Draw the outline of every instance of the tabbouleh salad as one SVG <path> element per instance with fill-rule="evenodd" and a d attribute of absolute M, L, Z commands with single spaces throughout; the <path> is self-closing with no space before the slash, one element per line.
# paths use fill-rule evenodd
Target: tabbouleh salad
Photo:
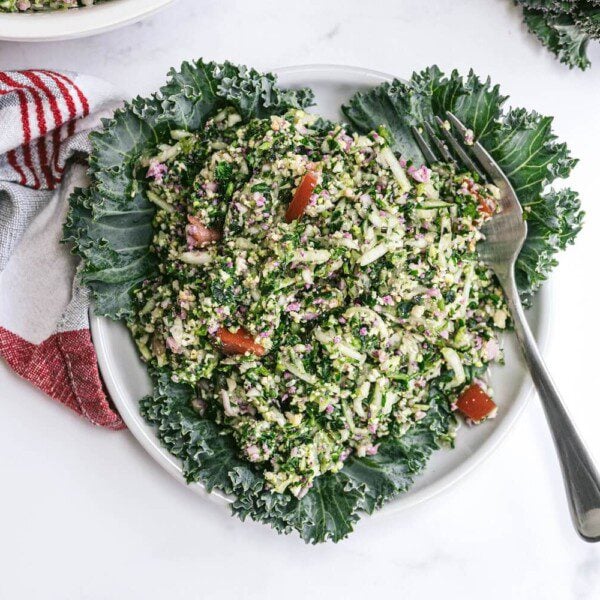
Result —
<path fill-rule="evenodd" d="M 23 12 L 42 11 L 73 8 L 90 6 L 103 0 L 0 0 L 0 12 Z"/>
<path fill-rule="evenodd" d="M 507 324 L 507 310 L 497 282 L 475 252 L 482 223 L 496 211 L 495 188 L 478 183 L 472 176 L 444 165 L 432 168 L 399 160 L 389 147 L 386 129 L 364 135 L 346 133 L 344 127 L 299 110 L 244 123 L 234 108 L 226 108 L 206 122 L 203 132 L 171 131 L 172 142 L 139 160 L 136 168 L 151 182 L 146 196 L 156 205 L 152 250 L 158 258 L 159 275 L 140 284 L 135 293 L 136 311 L 128 323 L 143 357 L 156 370 L 167 372 L 173 381 L 191 384 L 196 391 L 195 409 L 233 434 L 241 456 L 262 468 L 269 488 L 302 497 L 320 474 L 340 471 L 348 457 L 376 455 L 381 439 L 390 434 L 401 436 L 428 414 L 431 385 L 443 391 L 449 402 L 477 421 L 492 415 L 495 406 L 478 377 L 491 362 L 503 359 L 497 335 Z"/>
<path fill-rule="evenodd" d="M 140 413 L 164 448 L 177 460 L 186 481 L 229 496 L 233 515 L 269 525 L 282 534 L 295 531 L 308 543 L 344 540 L 364 513 L 371 514 L 410 488 L 436 450 L 454 443 L 459 414 L 474 424 L 493 416 L 497 408 L 483 376 L 490 362 L 503 361 L 498 335 L 511 325 L 497 281 L 478 258 L 476 244 L 497 208 L 497 190 L 473 175 L 444 164 L 427 165 L 412 128 L 440 130 L 449 110 L 469 129 L 464 143 L 481 142 L 506 175 L 518 196 L 529 230 L 514 271 L 520 296 L 528 306 L 557 263 L 556 256 L 577 238 L 584 217 L 578 193 L 569 187 L 551 188 L 553 182 L 567 177 L 577 162 L 552 130 L 552 117 L 509 105 L 499 86 L 471 71 L 445 73 L 435 65 L 413 73 L 408 80 L 395 79 L 355 91 L 340 107 L 345 126 L 305 113 L 317 100 L 310 87 L 281 88 L 275 75 L 244 66 L 196 59 L 170 71 L 165 85 L 149 97 L 132 99 L 91 135 L 90 186 L 73 192 L 63 238 L 82 259 L 79 279 L 92 290 L 95 315 L 127 322 L 146 363 L 153 390 L 139 401 Z"/>

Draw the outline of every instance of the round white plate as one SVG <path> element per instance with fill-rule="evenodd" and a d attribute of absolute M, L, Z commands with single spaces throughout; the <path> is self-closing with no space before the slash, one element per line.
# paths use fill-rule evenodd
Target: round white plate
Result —
<path fill-rule="evenodd" d="M 462 426 L 458 432 L 455 449 L 437 451 L 433 456 L 423 474 L 419 476 L 411 489 L 386 506 L 383 511 L 395 510 L 413 505 L 432 497 L 456 482 L 484 459 L 507 433 L 524 407 L 532 388 L 532 384 L 524 368 L 513 334 L 504 337 L 506 366 L 493 366 L 491 380 L 499 407 L 498 417 L 475 427 Z M 91 320 L 92 333 L 98 356 L 101 372 L 109 392 L 129 429 L 156 461 L 181 482 L 185 483 L 179 462 L 161 446 L 152 428 L 147 425 L 139 414 L 138 400 L 151 391 L 151 384 L 128 331 L 123 324 L 93 316 Z M 388 75 L 357 68 L 329 66 L 303 66 L 277 70 L 282 87 L 309 87 L 315 91 L 316 105 L 311 110 L 331 119 L 341 119 L 340 107 L 355 91 L 366 89 L 392 78 Z M 529 311 L 528 318 L 535 335 L 543 347 L 547 339 L 551 292 L 548 284 L 536 297 L 535 308 Z M 191 484 L 190 489 L 208 495 L 201 484 Z M 220 499 L 227 499 L 222 495 L 216 495 Z"/>
<path fill-rule="evenodd" d="M 87 36 L 102 33 L 140 20 L 154 13 L 175 0 L 110 0 L 109 2 L 82 8 L 34 13 L 0 13 L 0 40 L 30 42 L 61 40 Z"/>

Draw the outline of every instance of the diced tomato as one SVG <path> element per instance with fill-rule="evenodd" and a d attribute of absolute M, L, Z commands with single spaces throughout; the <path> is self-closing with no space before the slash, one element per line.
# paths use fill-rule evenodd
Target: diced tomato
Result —
<path fill-rule="evenodd" d="M 462 182 L 462 184 L 468 191 L 472 195 L 478 200 L 478 210 L 482 213 L 490 216 L 496 213 L 497 206 L 495 200 L 490 197 L 484 197 L 480 192 L 481 186 L 473 181 L 471 178 L 465 178 Z"/>
<path fill-rule="evenodd" d="M 213 242 L 220 240 L 222 236 L 220 231 L 206 227 L 202 223 L 199 218 L 193 215 L 188 215 L 188 220 L 189 224 L 186 228 L 186 232 L 188 244 L 193 247 L 200 247 Z"/>
<path fill-rule="evenodd" d="M 462 391 L 456 403 L 457 408 L 467 417 L 476 422 L 480 421 L 487 417 L 496 410 L 497 406 L 487 393 L 477 384 L 473 383 Z"/>
<path fill-rule="evenodd" d="M 265 352 L 265 348 L 259 344 L 255 343 L 252 335 L 247 330 L 240 328 L 234 333 L 224 328 L 218 328 L 216 335 L 220 341 L 223 352 L 227 354 L 242 354 L 250 352 L 258 356 L 263 356 Z"/>
<path fill-rule="evenodd" d="M 308 171 L 304 176 L 295 192 L 286 212 L 285 219 L 289 223 L 302 217 L 309 203 L 312 193 L 318 182 L 318 177 L 314 172 Z"/>
<path fill-rule="evenodd" d="M 478 210 L 482 213 L 489 215 L 493 215 L 496 211 L 496 206 L 493 200 L 488 198 L 482 199 L 484 198 L 479 197 L 479 201 Z"/>

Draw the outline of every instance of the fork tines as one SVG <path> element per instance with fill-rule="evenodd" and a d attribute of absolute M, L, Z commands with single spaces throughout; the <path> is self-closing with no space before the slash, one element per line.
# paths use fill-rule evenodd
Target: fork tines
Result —
<path fill-rule="evenodd" d="M 419 129 L 413 126 L 412 129 L 413 134 L 427 162 L 431 164 L 442 161 L 457 166 L 459 162 L 470 171 L 477 174 L 483 181 L 487 178 L 482 171 L 469 155 L 463 144 L 448 128 L 438 115 L 435 119 L 442 137 L 443 135 L 445 142 L 438 136 L 431 125 L 427 122 L 424 123 L 424 128 L 430 141 L 437 149 L 438 155 L 427 141 Z M 453 117 L 452 124 L 461 132 L 463 139 L 468 130 L 453 114 L 447 112 L 449 118 Z"/>
<path fill-rule="evenodd" d="M 470 132 L 466 126 L 452 113 L 447 110 L 446 115 L 451 127 L 457 131 L 459 135 L 455 135 L 447 123 L 436 117 L 436 124 L 447 144 L 438 135 L 431 124 L 425 122 L 422 129 L 412 127 L 413 134 L 426 161 L 431 165 L 440 162 L 446 162 L 458 166 L 459 163 L 473 173 L 477 173 L 483 180 L 494 184 L 500 192 L 501 202 L 504 212 L 510 210 L 522 216 L 522 208 L 515 191 L 505 173 L 478 140 L 468 144 L 464 141 Z M 425 131 L 430 142 L 426 141 L 423 131 Z M 431 143 L 436 147 L 438 153 L 433 149 Z"/>

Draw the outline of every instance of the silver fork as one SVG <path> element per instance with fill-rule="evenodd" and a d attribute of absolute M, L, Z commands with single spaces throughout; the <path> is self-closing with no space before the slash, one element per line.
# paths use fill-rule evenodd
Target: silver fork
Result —
<path fill-rule="evenodd" d="M 514 325 L 515 332 L 534 383 L 539 394 L 552 435 L 563 475 L 572 518 L 579 535 L 588 542 L 600 542 L 600 477 L 591 457 L 579 435 L 548 372 L 525 317 L 515 281 L 515 263 L 527 235 L 527 224 L 523 217 L 523 212 L 515 192 L 507 177 L 479 142 L 475 142 L 468 147 L 463 141 L 468 129 L 449 111 L 446 118 L 461 136 L 455 136 L 437 116 L 437 121 L 444 143 L 429 124 L 425 123 L 424 128 L 430 141 L 438 152 L 439 156 L 418 129 L 413 127 L 413 134 L 427 162 L 433 164 L 440 162 L 460 163 L 470 171 L 477 173 L 500 190 L 499 201 L 501 210 L 481 227 L 486 239 L 478 244 L 478 251 L 483 261 L 492 269 L 504 291 Z"/>

